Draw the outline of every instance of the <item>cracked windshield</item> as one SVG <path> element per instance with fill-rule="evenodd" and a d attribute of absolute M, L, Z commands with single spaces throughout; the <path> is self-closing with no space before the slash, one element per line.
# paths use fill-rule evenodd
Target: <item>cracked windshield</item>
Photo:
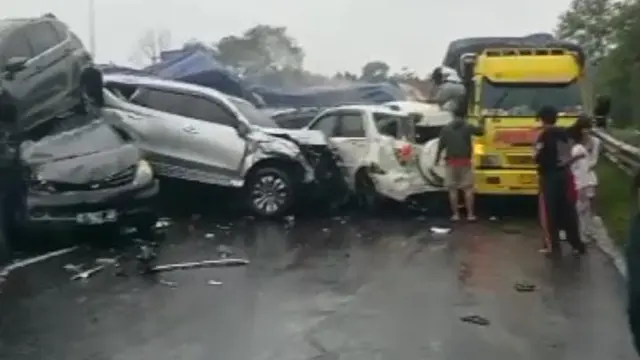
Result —
<path fill-rule="evenodd" d="M 469 360 L 628 360 L 640 358 L 640 105 L 639 68 L 640 0 L 541 0 L 530 3 L 496 0 L 459 2 L 368 0 L 313 1 L 247 0 L 215 2 L 199 0 L 5 0 L 0 21 L 0 360 Z"/>

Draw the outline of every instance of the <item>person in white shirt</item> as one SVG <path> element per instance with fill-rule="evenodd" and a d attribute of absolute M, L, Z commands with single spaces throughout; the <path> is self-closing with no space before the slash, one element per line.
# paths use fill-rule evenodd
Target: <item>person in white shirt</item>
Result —
<path fill-rule="evenodd" d="M 580 235 L 583 242 L 587 242 L 593 229 L 593 222 L 592 201 L 595 196 L 595 188 L 597 184 L 597 179 L 594 168 L 598 158 L 599 144 L 598 140 L 593 137 L 589 134 L 591 127 L 591 120 L 586 117 L 580 117 L 568 130 L 569 134 L 573 141 L 571 152 L 572 159 L 570 168 L 573 174 L 577 194 L 576 207 L 579 221 Z"/>

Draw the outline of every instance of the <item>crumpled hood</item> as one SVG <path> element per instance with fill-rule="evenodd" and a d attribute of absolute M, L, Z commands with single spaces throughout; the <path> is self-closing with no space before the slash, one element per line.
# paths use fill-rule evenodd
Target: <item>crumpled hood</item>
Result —
<path fill-rule="evenodd" d="M 301 144 L 306 145 L 329 145 L 325 135 L 321 132 L 316 130 L 296 129 L 274 128 L 264 128 L 261 130 L 271 135 L 277 136 L 288 137 Z"/>
<path fill-rule="evenodd" d="M 247 136 L 248 140 L 256 142 L 259 146 L 257 148 L 267 153 L 273 153 L 287 156 L 293 158 L 298 158 L 302 150 L 293 142 L 270 134 L 264 131 L 266 129 L 260 128 L 254 128 Z"/>
<path fill-rule="evenodd" d="M 123 171 L 130 167 L 135 166 L 140 159 L 140 151 L 134 146 L 126 142 L 108 125 L 101 121 L 95 121 L 87 125 L 68 131 L 46 137 L 37 142 L 29 142 L 22 145 L 22 159 L 31 169 L 32 175 L 40 180 L 81 184 L 101 180 L 112 175 Z"/>

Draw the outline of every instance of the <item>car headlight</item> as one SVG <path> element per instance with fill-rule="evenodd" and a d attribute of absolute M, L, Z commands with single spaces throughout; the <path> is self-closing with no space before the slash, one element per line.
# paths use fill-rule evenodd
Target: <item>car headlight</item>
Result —
<path fill-rule="evenodd" d="M 149 163 L 144 160 L 142 160 L 138 163 L 134 180 L 134 185 L 140 185 L 145 184 L 153 180 L 153 175 L 154 177 L 153 171 Z"/>
<path fill-rule="evenodd" d="M 483 155 L 479 156 L 479 165 L 483 167 L 499 167 L 503 164 L 499 155 L 491 154 L 485 154 L 487 155 Z"/>

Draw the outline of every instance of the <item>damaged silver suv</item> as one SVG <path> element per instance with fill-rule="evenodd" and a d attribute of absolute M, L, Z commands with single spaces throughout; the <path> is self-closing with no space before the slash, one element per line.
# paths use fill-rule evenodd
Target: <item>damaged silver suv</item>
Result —
<path fill-rule="evenodd" d="M 267 217 L 282 215 L 290 210 L 303 190 L 303 185 L 315 181 L 314 171 L 303 155 L 299 147 L 291 141 L 268 134 L 252 123 L 231 99 L 215 90 L 169 80 L 129 75 L 110 74 L 104 76 L 105 92 L 105 107 L 102 111 L 106 120 L 113 119 L 112 124 L 131 134 L 158 175 L 219 186 L 243 189 L 247 205 L 254 214 Z"/>

